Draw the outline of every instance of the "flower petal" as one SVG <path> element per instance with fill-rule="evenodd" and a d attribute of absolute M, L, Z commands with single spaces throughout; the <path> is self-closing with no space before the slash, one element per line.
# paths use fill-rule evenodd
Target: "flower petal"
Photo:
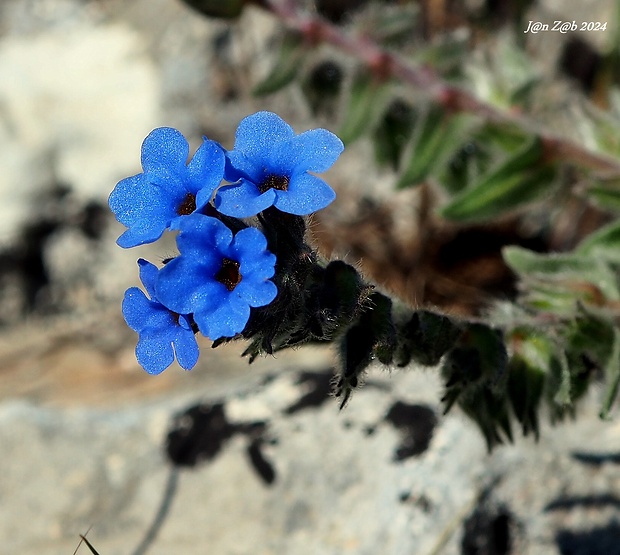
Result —
<path fill-rule="evenodd" d="M 142 174 L 121 180 L 109 196 L 109 205 L 117 220 L 130 229 L 123 233 L 117 242 L 123 249 L 155 241 L 162 235 L 173 217 L 176 217 L 175 208 L 176 191 L 167 191 L 150 181 L 148 177 Z"/>
<path fill-rule="evenodd" d="M 335 199 L 336 195 L 329 185 L 321 179 L 315 176 L 306 173 L 302 173 L 292 178 L 286 191 L 276 190 L 276 199 L 274 203 L 275 207 L 282 211 L 296 215 L 306 215 L 326 207 Z"/>
<path fill-rule="evenodd" d="M 275 273 L 275 268 L 276 256 L 268 252 L 264 252 L 253 256 L 252 258 L 244 258 L 240 266 L 240 272 L 243 278 L 244 279 L 257 280 L 261 281 L 271 278 Z"/>
<path fill-rule="evenodd" d="M 144 326 L 144 322 L 147 321 L 152 310 L 151 303 L 142 290 L 136 287 L 132 287 L 125 292 L 124 298 L 122 304 L 122 312 L 127 325 L 133 330 L 139 332 Z"/>
<path fill-rule="evenodd" d="M 234 291 L 242 300 L 252 307 L 258 307 L 267 305 L 273 301 L 276 297 L 278 292 L 277 286 L 273 282 L 266 279 L 261 280 L 249 279 L 243 279 L 237 286 Z"/>
<path fill-rule="evenodd" d="M 241 179 L 247 179 L 254 183 L 260 182 L 264 176 L 265 166 L 263 159 L 259 158 L 255 159 L 247 156 L 242 152 L 233 150 L 226 153 L 226 160 L 224 174 L 224 179 L 230 182 L 235 182 Z"/>
<path fill-rule="evenodd" d="M 152 333 L 145 333 L 141 334 L 136 347 L 136 357 L 141 366 L 150 374 L 159 374 L 172 364 L 174 360 L 174 354 L 171 341 L 167 336 L 167 334 L 153 330 Z"/>
<path fill-rule="evenodd" d="M 237 232 L 233 240 L 231 247 L 240 256 L 252 256 L 253 254 L 262 252 L 267 249 L 267 240 L 263 233 L 256 228 L 252 227 L 247 227 Z"/>
<path fill-rule="evenodd" d="M 223 148 L 216 142 L 204 138 L 202 143 L 187 166 L 187 182 L 186 186 L 188 191 L 196 195 L 196 204 L 198 209 L 202 208 L 210 201 L 214 191 L 221 182 L 223 178 L 225 162 L 225 157 Z"/>
<path fill-rule="evenodd" d="M 243 178 L 239 183 L 228 186 L 221 187 L 218 191 L 215 198 L 215 206 L 218 211 L 226 215 L 239 218 L 251 217 L 266 209 L 273 204 L 276 197 L 274 189 L 270 189 L 261 194 L 255 184 Z"/>
<path fill-rule="evenodd" d="M 217 308 L 222 303 L 225 287 L 213 279 L 213 274 L 219 269 L 215 266 L 211 267 L 198 263 L 191 257 L 180 256 L 170 262 L 160 270 L 155 289 L 160 302 L 173 311 L 179 314 L 188 314 Z"/>
<path fill-rule="evenodd" d="M 240 299 L 237 295 L 229 294 L 227 299 L 223 302 L 221 306 L 214 310 L 195 313 L 194 317 L 197 324 L 202 333 L 214 341 L 222 337 L 233 337 L 244 330 L 250 315 L 250 309 L 247 303 Z"/>
<path fill-rule="evenodd" d="M 233 239 L 233 232 L 218 219 L 200 214 L 194 214 L 176 220 L 174 228 L 182 231 L 177 238 L 177 246 L 182 254 L 191 256 L 205 264 L 211 264 L 214 259 L 221 260 L 220 252 L 227 250 Z"/>
<path fill-rule="evenodd" d="M 193 368 L 197 362 L 199 355 L 199 350 L 194 333 L 179 327 L 176 331 L 175 337 L 173 341 L 174 349 L 179 365 L 186 370 L 189 370 Z"/>
<path fill-rule="evenodd" d="M 140 277 L 141 281 L 150 297 L 153 302 L 157 300 L 155 293 L 155 284 L 159 270 L 156 266 L 144 259 L 139 259 L 138 261 Z"/>
<path fill-rule="evenodd" d="M 249 159 L 262 160 L 267 160 L 273 149 L 274 144 L 286 140 L 295 135 L 292 127 L 277 115 L 266 111 L 262 111 L 246 117 L 240 123 L 236 132 L 236 138 L 233 150 L 241 152 Z"/>
<path fill-rule="evenodd" d="M 192 330 L 192 320 L 189 315 L 178 314 L 178 322 L 179 326 L 186 330 Z"/>
<path fill-rule="evenodd" d="M 137 246 L 154 242 L 162 236 L 166 228 L 159 225 L 154 225 L 160 222 L 153 222 L 153 226 L 136 226 L 129 229 L 124 232 L 119 237 L 116 242 L 122 248 L 131 248 Z"/>
<path fill-rule="evenodd" d="M 142 145 L 142 166 L 145 173 L 151 172 L 156 175 L 166 175 L 177 172 L 179 168 L 183 168 L 187 161 L 189 153 L 189 146 L 187 141 L 184 137 L 178 130 L 167 127 L 162 127 L 154 130 L 147 136 Z"/>
<path fill-rule="evenodd" d="M 291 175 L 297 172 L 308 171 L 323 172 L 329 169 L 336 161 L 344 149 L 343 143 L 336 135 L 325 129 L 314 129 L 305 132 L 286 141 L 275 145 L 271 160 L 273 169 L 281 173 L 287 173 Z"/>

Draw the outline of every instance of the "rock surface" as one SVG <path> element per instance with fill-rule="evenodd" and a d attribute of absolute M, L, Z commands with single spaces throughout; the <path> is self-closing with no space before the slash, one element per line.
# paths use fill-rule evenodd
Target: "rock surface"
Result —
<path fill-rule="evenodd" d="M 155 522 L 156 533 L 149 554 L 209 552 L 219 553 L 374 554 L 514 554 L 617 553 L 619 473 L 617 450 L 620 426 L 596 420 L 594 411 L 585 411 L 577 421 L 552 430 L 546 427 L 539 445 L 525 439 L 488 455 L 478 431 L 458 413 L 442 418 L 437 401 L 441 388 L 431 371 L 415 370 L 390 375 L 375 371 L 342 413 L 329 395 L 332 374 L 328 352 L 311 350 L 260 362 L 256 370 L 241 365 L 230 350 L 214 351 L 191 378 L 193 384 L 182 383 L 189 374 L 169 372 L 168 391 L 155 392 L 133 387 L 134 397 L 83 399 L 40 395 L 36 402 L 29 395 L 0 402 L 0 441 L 5 455 L 0 461 L 0 535 L 7 553 L 72 553 L 79 534 L 93 527 L 88 537 L 101 554 L 140 553 L 139 545 Z M 90 344 L 73 353 L 91 374 L 101 350 Z M 123 380 L 112 379 L 115 367 L 108 363 L 108 395 L 117 392 Z M 210 369 L 219 375 L 216 386 Z"/>

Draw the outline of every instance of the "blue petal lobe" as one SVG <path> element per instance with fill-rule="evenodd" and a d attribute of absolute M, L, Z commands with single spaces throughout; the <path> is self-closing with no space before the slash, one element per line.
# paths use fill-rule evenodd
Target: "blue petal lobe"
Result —
<path fill-rule="evenodd" d="M 313 129 L 305 132 L 275 146 L 271 160 L 274 168 L 282 168 L 282 171 L 288 171 L 290 175 L 295 172 L 308 171 L 323 172 L 329 169 L 336 161 L 344 149 L 343 143 L 336 135 L 325 129 Z"/>
<path fill-rule="evenodd" d="M 159 270 L 156 266 L 144 259 L 138 259 L 140 279 L 151 299 L 156 302 L 157 298 L 155 292 L 155 284 Z"/>
<path fill-rule="evenodd" d="M 235 182 L 241 179 L 247 179 L 254 183 L 260 182 L 264 177 L 267 170 L 266 161 L 261 158 L 254 159 L 247 156 L 241 151 L 234 150 L 226 152 L 226 161 L 224 173 L 224 178 L 230 182 Z"/>
<path fill-rule="evenodd" d="M 174 354 L 170 338 L 164 333 L 151 330 L 151 333 L 145 333 L 141 334 L 136 347 L 136 357 L 141 366 L 150 374 L 159 374 L 172 364 L 174 360 Z"/>
<path fill-rule="evenodd" d="M 251 227 L 240 231 L 236 234 L 231 250 L 234 254 L 234 258 L 240 262 L 239 271 L 243 277 L 257 275 L 262 279 L 272 277 L 275 272 L 275 267 L 276 257 L 267 250 L 267 243 L 263 234 L 256 229 Z"/>
<path fill-rule="evenodd" d="M 196 209 L 199 210 L 203 209 L 211 200 L 213 198 L 213 194 L 217 186 L 212 187 L 208 186 L 201 189 L 196 193 L 195 201 L 196 205 Z"/>
<path fill-rule="evenodd" d="M 277 295 L 277 287 L 272 281 L 266 280 L 247 280 L 243 279 L 237 286 L 234 291 L 242 300 L 252 307 L 258 307 L 267 305 L 273 301 Z"/>
<path fill-rule="evenodd" d="M 222 337 L 232 337 L 241 332 L 245 327 L 249 318 L 250 312 L 249 306 L 238 297 L 231 294 L 221 306 L 214 310 L 202 313 L 195 313 L 194 317 L 198 325 L 200 330 L 212 340 L 216 340 Z"/>
<path fill-rule="evenodd" d="M 127 325 L 133 330 L 139 332 L 144 326 L 144 322 L 148 320 L 152 310 L 151 303 L 142 290 L 136 287 L 132 287 L 125 292 L 124 298 L 122 304 L 122 312 Z"/>
<path fill-rule="evenodd" d="M 241 151 L 248 159 L 263 160 L 268 160 L 274 144 L 294 136 L 294 132 L 291 126 L 274 113 L 262 111 L 246 117 L 240 123 L 236 132 L 236 138 L 234 146 L 234 151 Z"/>
<path fill-rule="evenodd" d="M 179 314 L 178 319 L 178 323 L 183 329 L 188 330 L 192 330 L 192 327 L 189 315 L 185 315 Z"/>
<path fill-rule="evenodd" d="M 232 248 L 241 256 L 251 256 L 255 253 L 265 251 L 267 248 L 267 240 L 263 233 L 254 227 L 249 227 L 238 231 L 233 240 Z"/>
<path fill-rule="evenodd" d="M 167 127 L 162 127 L 154 130 L 147 136 L 142 145 L 142 166 L 145 173 L 152 172 L 157 175 L 168 175 L 172 173 L 178 172 L 179 168 L 184 168 L 189 154 L 189 146 L 186 140 L 178 130 Z"/>
<path fill-rule="evenodd" d="M 180 230 L 181 232 L 177 238 L 177 245 L 180 252 L 184 255 L 193 256 L 196 260 L 206 264 L 211 264 L 213 260 L 218 259 L 218 253 L 228 248 L 233 239 L 233 234 L 231 230 L 218 219 L 200 214 L 193 214 L 187 217 L 179 218 L 175 223 L 175 228 Z"/>
<path fill-rule="evenodd" d="M 306 173 L 302 173 L 292 178 L 286 191 L 276 191 L 277 198 L 274 203 L 275 207 L 282 211 L 296 215 L 306 215 L 326 207 L 336 198 L 336 194 L 330 186 L 320 178 Z"/>
<path fill-rule="evenodd" d="M 199 349 L 193 332 L 179 327 L 173 341 L 174 349 L 179 365 L 186 370 L 189 370 L 194 367 L 198 360 L 199 354 Z"/>
<path fill-rule="evenodd" d="M 170 262 L 160 270 L 155 289 L 160 302 L 173 311 L 180 314 L 188 314 L 211 309 L 219 305 L 225 287 L 218 282 L 213 280 L 213 276 L 219 267 L 209 267 L 195 262 L 191 257 L 180 256 Z"/>
<path fill-rule="evenodd" d="M 161 236 L 173 217 L 177 217 L 175 211 L 177 191 L 167 191 L 152 182 L 145 175 L 141 174 L 123 180 L 116 185 L 109 198 L 109 205 L 119 222 L 125 225 L 129 228 L 117 242 L 121 247 L 126 248 L 155 241 Z"/>
<path fill-rule="evenodd" d="M 221 146 L 217 143 L 205 138 L 189 163 L 187 167 L 188 180 L 187 181 L 187 187 L 188 191 L 196 195 L 196 204 L 198 209 L 203 208 L 211 199 L 213 193 L 222 180 L 224 172 L 225 158 L 224 152 Z"/>
<path fill-rule="evenodd" d="M 146 218 L 156 218 L 160 220 L 167 220 L 174 211 L 174 202 L 179 195 L 177 191 L 166 190 L 143 174 L 121 180 L 109 196 L 109 206 L 119 222 L 129 227 Z"/>
<path fill-rule="evenodd" d="M 221 187 L 218 191 L 215 198 L 215 206 L 218 211 L 226 215 L 239 218 L 251 217 L 266 209 L 273 204 L 276 197 L 274 189 L 270 189 L 261 194 L 255 184 L 243 178 L 239 183 L 233 185 Z"/>
<path fill-rule="evenodd" d="M 165 227 L 159 225 L 147 227 L 145 226 L 131 228 L 122 233 L 119 237 L 116 242 L 121 248 L 130 248 L 141 245 L 151 243 L 159 239 L 163 234 L 165 230 Z"/>

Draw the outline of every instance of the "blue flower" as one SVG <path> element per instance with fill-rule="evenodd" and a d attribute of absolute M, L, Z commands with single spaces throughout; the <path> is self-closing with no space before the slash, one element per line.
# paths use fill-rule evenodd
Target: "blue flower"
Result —
<path fill-rule="evenodd" d="M 325 207 L 335 199 L 335 193 L 327 183 L 307 171 L 323 172 L 330 168 L 345 148 L 337 136 L 324 129 L 313 129 L 296 136 L 291 127 L 278 116 L 269 112 L 258 112 L 242 120 L 237 130 L 234 148 L 226 153 L 225 179 L 237 183 L 221 187 L 216 194 L 215 206 L 223 214 L 240 218 L 253 216 L 271 206 L 295 215 L 306 215 Z"/>
<path fill-rule="evenodd" d="M 140 278 L 151 300 L 145 295 L 143 291 L 136 287 L 131 288 L 126 291 L 122 306 L 123 315 L 129 327 L 140 334 L 136 349 L 136 356 L 138 361 L 149 374 L 159 374 L 174 362 L 175 355 L 181 367 L 188 370 L 194 367 L 198 359 L 199 350 L 190 322 L 185 315 L 173 312 L 158 301 L 154 289 L 159 271 L 154 265 L 141 258 L 138 262 L 140 269 Z"/>
<path fill-rule="evenodd" d="M 119 222 L 129 228 L 116 240 L 120 247 L 126 248 L 156 241 L 173 222 L 180 217 L 201 209 L 211 200 L 213 193 L 222 180 L 225 161 L 223 148 L 218 144 L 205 138 L 190 162 L 186 164 L 189 152 L 189 144 L 180 132 L 171 128 L 159 128 L 152 131 L 142 143 L 142 161 L 143 173 L 124 179 L 118 183 L 109 198 L 109 205 Z"/>
<path fill-rule="evenodd" d="M 224 337 L 232 337 L 244 330 L 250 315 L 250 307 L 260 307 L 268 304 L 277 296 L 277 287 L 269 279 L 274 275 L 276 257 L 267 250 L 267 242 L 263 234 L 255 228 L 249 227 L 241 230 L 234 235 L 230 229 L 217 219 L 199 214 L 195 214 L 178 222 L 179 235 L 176 240 L 181 255 L 168 263 L 160 272 L 156 287 L 157 297 L 169 308 L 179 313 L 191 313 L 200 331 L 212 340 Z"/>

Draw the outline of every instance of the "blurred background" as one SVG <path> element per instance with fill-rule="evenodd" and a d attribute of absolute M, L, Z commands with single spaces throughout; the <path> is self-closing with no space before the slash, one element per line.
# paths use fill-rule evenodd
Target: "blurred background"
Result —
<path fill-rule="evenodd" d="M 136 335 L 125 326 L 119 307 L 125 289 L 138 284 L 137 257 L 159 262 L 175 252 L 173 238 L 125 252 L 114 244 L 122 229 L 107 209 L 107 197 L 118 180 L 140 172 L 140 144 L 154 127 L 176 126 L 196 149 L 203 134 L 231 148 L 238 121 L 257 110 L 274 110 L 298 131 L 321 126 L 346 135 L 347 150 L 326 177 L 339 196 L 333 205 L 312 218 L 312 241 L 323 255 L 352 262 L 380 286 L 417 305 L 436 307 L 456 315 L 479 316 L 495 301 L 514 299 L 519 284 L 500 256 L 503 245 L 520 245 L 541 252 L 567 250 L 612 217 L 601 207 L 571 196 L 561 200 L 562 210 L 548 217 L 557 197 L 543 196 L 535 207 L 482 222 L 450 222 L 435 215 L 446 196 L 426 174 L 412 187 L 397 188 L 406 167 L 400 156 L 407 147 L 421 92 L 399 85 L 392 96 L 361 84 L 358 60 L 326 45 L 303 45 L 270 14 L 252 4 L 231 20 L 204 16 L 237 3 L 165 0 L 0 0 L 0 394 L 0 538 L 3 552 L 24 555 L 73 553 L 83 532 L 101 555 L 144 553 L 490 555 L 620 553 L 620 428 L 616 422 L 598 422 L 596 392 L 584 404 L 577 420 L 553 429 L 544 426 L 540 443 L 521 438 L 489 455 L 477 429 L 458 412 L 442 417 L 440 384 L 432 371 L 375 372 L 342 414 L 329 394 L 334 362 L 331 350 L 309 347 L 247 365 L 241 343 L 214 349 L 203 339 L 198 367 L 188 374 L 175 365 L 158 377 L 147 376 L 134 359 Z M 349 32 L 378 39 L 401 54 L 457 80 L 463 78 L 474 93 L 501 109 L 519 111 L 546 129 L 591 148 L 590 119 L 620 108 L 617 94 L 619 39 L 617 6 L 615 0 L 500 0 L 324 1 L 293 3 Z M 524 33 L 529 23 L 558 21 L 607 22 L 606 31 Z"/>

